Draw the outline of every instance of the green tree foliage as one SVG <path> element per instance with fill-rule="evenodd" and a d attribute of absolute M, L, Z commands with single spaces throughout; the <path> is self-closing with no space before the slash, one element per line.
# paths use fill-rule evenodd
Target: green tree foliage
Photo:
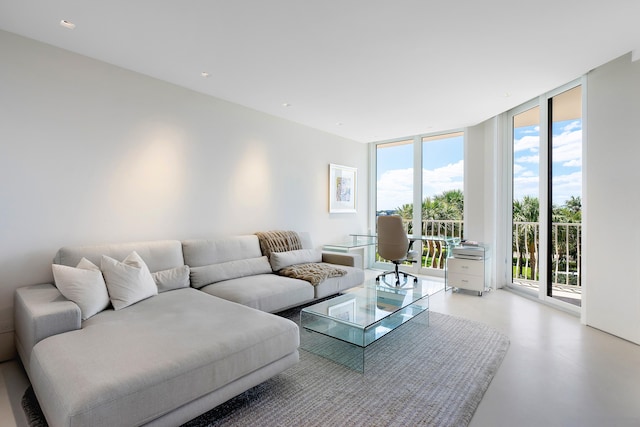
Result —
<path fill-rule="evenodd" d="M 449 190 L 433 197 L 426 197 L 422 203 L 422 220 L 463 220 L 464 197 L 461 190 Z M 407 221 L 413 219 L 413 204 L 405 204 L 395 209 L 395 213 Z"/>
<path fill-rule="evenodd" d="M 540 215 L 539 200 L 535 197 L 526 196 L 521 200 L 513 200 L 513 221 L 523 223 L 518 225 L 518 236 L 514 235 L 513 244 L 513 251 L 519 255 L 517 276 L 533 280 L 537 262 L 535 257 L 538 240 L 538 224 Z M 555 257 L 554 262 L 565 263 L 570 259 L 576 260 L 578 254 L 578 236 L 574 235 L 578 229 L 574 227 L 565 227 L 559 225 L 552 228 L 552 250 Z M 556 224 L 581 223 L 581 198 L 573 196 L 561 206 L 552 206 L 552 222 Z M 529 255 L 530 270 L 525 270 L 525 248 Z M 569 242 L 569 251 L 564 243 L 556 246 L 556 242 Z M 574 233 L 569 235 L 566 233 Z"/>
<path fill-rule="evenodd" d="M 464 198 L 462 190 L 451 190 L 432 197 L 426 197 L 422 203 L 422 219 L 424 224 L 427 221 L 433 220 L 437 221 L 442 220 L 463 220 Z M 409 223 L 409 233 L 412 233 L 413 204 L 405 204 L 395 209 L 395 213 L 401 216 L 405 221 Z M 429 230 L 423 230 L 423 233 L 429 233 Z M 455 225 L 449 225 L 452 227 Z"/>

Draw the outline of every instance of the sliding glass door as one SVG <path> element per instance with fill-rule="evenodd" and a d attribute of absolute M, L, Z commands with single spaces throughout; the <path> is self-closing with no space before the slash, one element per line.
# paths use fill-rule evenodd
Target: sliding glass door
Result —
<path fill-rule="evenodd" d="M 550 209 L 547 216 L 550 227 L 548 247 L 550 248 L 548 256 L 549 264 L 547 283 L 547 296 L 581 307 L 581 264 L 582 158 L 582 87 L 578 86 L 551 97 L 548 102 L 550 122 L 549 131 L 549 190 Z"/>
<path fill-rule="evenodd" d="M 535 101 L 513 110 L 509 115 L 512 144 L 512 284 L 516 289 L 536 295 L 542 299 L 549 298 L 576 306 L 581 306 L 581 231 L 582 135 L 582 89 L 580 85 L 574 84 L 545 95 Z"/>

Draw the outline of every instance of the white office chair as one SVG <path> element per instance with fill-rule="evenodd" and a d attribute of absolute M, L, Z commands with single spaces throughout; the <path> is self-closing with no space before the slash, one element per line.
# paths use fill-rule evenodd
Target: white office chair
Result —
<path fill-rule="evenodd" d="M 412 277 L 414 284 L 418 282 L 418 278 L 411 274 L 399 271 L 399 265 L 404 262 L 417 262 L 415 258 L 417 252 L 410 250 L 414 241 L 410 241 L 403 227 L 401 216 L 393 215 L 391 216 L 381 216 L 377 218 L 378 253 L 380 257 L 386 259 L 394 264 L 394 270 L 384 272 L 376 277 L 376 283 L 383 277 L 383 282 L 388 285 L 384 279 L 386 275 L 395 274 L 395 288 L 406 285 L 408 277 Z M 404 283 L 400 284 L 400 273 L 404 278 Z"/>

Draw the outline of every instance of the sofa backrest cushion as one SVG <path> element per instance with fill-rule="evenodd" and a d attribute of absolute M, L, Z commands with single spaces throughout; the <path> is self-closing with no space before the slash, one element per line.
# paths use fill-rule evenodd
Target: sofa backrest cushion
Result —
<path fill-rule="evenodd" d="M 53 263 L 75 267 L 80 261 L 84 257 L 93 263 L 100 266 L 103 254 L 122 262 L 132 251 L 137 252 L 146 264 L 151 273 L 183 266 L 185 263 L 182 251 L 182 245 L 180 241 L 174 240 L 163 240 L 159 241 L 136 242 L 116 244 L 109 244 L 90 246 L 71 246 L 61 248 L 54 257 Z"/>
<path fill-rule="evenodd" d="M 152 276 L 158 288 L 158 292 L 162 293 L 163 292 L 188 287 L 190 286 L 190 270 L 188 265 L 181 266 L 170 269 L 153 272 Z"/>
<path fill-rule="evenodd" d="M 225 238 L 208 240 L 188 240 L 182 242 L 185 262 L 190 268 L 190 274 L 191 286 L 198 288 L 221 281 L 258 274 L 271 273 L 271 267 L 267 258 L 262 255 L 257 236 L 253 235 L 243 235 Z"/>
<path fill-rule="evenodd" d="M 262 256 L 257 236 L 253 235 L 244 235 L 212 240 L 188 240 L 182 242 L 185 263 L 191 267 L 199 267 L 231 261 L 254 258 L 258 258 Z"/>
<path fill-rule="evenodd" d="M 271 253 L 270 261 L 273 271 L 278 271 L 284 268 L 294 265 L 308 263 L 318 263 L 322 262 L 322 254 L 320 250 L 310 249 L 302 249 L 298 250 L 294 250 L 285 252 L 275 252 Z"/>
<path fill-rule="evenodd" d="M 222 281 L 260 274 L 272 273 L 271 266 L 267 257 L 263 256 L 261 257 L 237 260 L 197 267 L 192 267 L 190 275 L 191 285 L 198 289 L 207 285 Z"/>
<path fill-rule="evenodd" d="M 313 243 L 310 234 L 307 232 L 297 232 L 299 236 L 301 244 L 303 249 L 314 249 Z"/>

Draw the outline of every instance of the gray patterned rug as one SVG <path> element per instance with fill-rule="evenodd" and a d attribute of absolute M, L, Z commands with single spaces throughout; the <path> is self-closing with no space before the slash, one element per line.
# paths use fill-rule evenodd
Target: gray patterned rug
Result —
<path fill-rule="evenodd" d="M 464 426 L 468 424 L 505 355 L 509 345 L 508 338 L 486 325 L 438 313 L 432 312 L 428 316 L 422 314 L 368 347 L 364 375 L 303 350 L 300 351 L 300 363 L 275 377 L 185 424 L 183 427 L 241 426 L 401 426 L 416 425 L 441 426 Z M 23 405 L 31 426 L 47 426 L 31 390 L 23 398 Z M 281 314 L 296 321 L 299 309 Z"/>

